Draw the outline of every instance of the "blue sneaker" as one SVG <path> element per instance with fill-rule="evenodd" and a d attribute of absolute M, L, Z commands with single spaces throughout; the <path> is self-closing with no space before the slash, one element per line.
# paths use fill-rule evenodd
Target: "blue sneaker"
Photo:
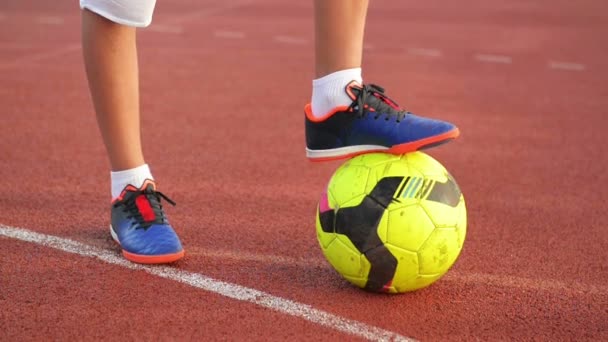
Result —
<path fill-rule="evenodd" d="M 151 180 L 146 180 L 140 189 L 129 185 L 122 191 L 121 195 L 112 202 L 111 213 L 111 224 L 110 231 L 113 239 L 121 245 L 123 256 L 127 259 L 136 263 L 153 264 L 169 263 L 180 259 L 185 255 L 179 238 L 167 220 L 160 202 L 161 198 L 175 206 L 175 202 L 156 190 L 155 183 Z"/>
<path fill-rule="evenodd" d="M 315 118 L 312 114 L 311 104 L 305 106 L 306 151 L 307 157 L 312 161 L 322 161 L 342 159 L 352 157 L 360 154 L 374 152 L 382 152 L 394 154 L 402 154 L 439 145 L 449 141 L 459 136 L 459 129 L 451 123 L 421 117 L 401 109 L 396 103 L 384 94 L 384 89 L 376 85 L 371 84 L 362 86 L 354 81 L 346 86 L 345 91 L 353 101 L 351 105 L 337 108 L 323 118 Z"/>

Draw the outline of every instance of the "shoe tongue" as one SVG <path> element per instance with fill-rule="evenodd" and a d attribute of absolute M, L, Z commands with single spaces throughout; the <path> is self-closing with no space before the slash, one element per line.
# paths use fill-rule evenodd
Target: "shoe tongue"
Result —
<path fill-rule="evenodd" d="M 142 187 L 138 188 L 135 186 L 131 184 L 129 184 L 124 188 L 119 196 L 120 197 L 118 197 L 112 200 L 122 200 L 129 199 L 133 198 L 133 197 L 137 191 L 147 191 L 151 192 L 156 190 L 156 187 L 154 182 L 150 180 L 146 180 L 141 186 Z"/>
<path fill-rule="evenodd" d="M 144 221 L 145 222 L 151 222 L 155 221 L 156 217 L 156 215 L 152 206 L 148 198 L 145 194 L 141 194 L 136 197 L 135 202 L 138 209 L 141 214 Z"/>
<path fill-rule="evenodd" d="M 355 101 L 357 98 L 362 89 L 362 86 L 356 81 L 354 80 L 347 84 L 346 88 L 345 86 L 345 91 L 347 95 L 351 100 Z"/>
<path fill-rule="evenodd" d="M 155 221 L 156 215 L 152 205 L 149 198 L 146 194 L 141 194 L 136 197 L 135 201 L 136 205 L 142 216 L 145 222 L 150 222 Z M 156 189 L 155 183 L 152 181 L 146 180 L 140 189 L 147 193 L 153 193 Z"/>
<path fill-rule="evenodd" d="M 156 189 L 155 183 L 153 182 L 147 181 L 141 186 L 143 187 L 139 188 L 145 191 L 146 190 L 151 191 L 155 191 Z"/>
<path fill-rule="evenodd" d="M 383 94 L 384 89 L 376 85 L 371 84 L 371 90 L 373 95 L 381 101 L 393 109 L 398 111 L 402 110 L 398 104 Z M 345 90 L 348 96 L 354 101 L 356 100 L 358 95 L 363 91 L 363 86 L 357 82 L 353 80 L 346 86 Z"/>

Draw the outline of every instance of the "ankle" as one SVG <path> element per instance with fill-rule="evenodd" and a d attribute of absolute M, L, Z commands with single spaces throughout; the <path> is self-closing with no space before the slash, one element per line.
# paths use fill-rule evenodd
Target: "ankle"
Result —
<path fill-rule="evenodd" d="M 113 199 L 119 196 L 124 188 L 129 185 L 132 185 L 138 188 L 142 186 L 147 179 L 153 180 L 154 179 L 149 168 L 148 164 L 144 164 L 137 167 L 125 170 L 111 172 L 111 194 Z"/>
<path fill-rule="evenodd" d="M 350 82 L 355 81 L 362 84 L 361 68 L 355 68 L 337 71 L 312 81 L 313 86 L 311 104 L 313 117 L 323 117 L 337 107 L 350 105 L 353 101 L 346 93 L 345 88 Z"/>

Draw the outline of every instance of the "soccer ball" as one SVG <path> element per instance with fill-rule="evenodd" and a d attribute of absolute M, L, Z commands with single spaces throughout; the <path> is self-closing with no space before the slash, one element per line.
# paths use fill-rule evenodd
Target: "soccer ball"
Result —
<path fill-rule="evenodd" d="M 459 255 L 465 239 L 467 219 L 464 198 L 455 180 L 439 162 L 421 151 L 400 155 L 393 155 L 381 153 L 364 154 L 348 160 L 336 170 L 320 200 L 317 210 L 316 225 L 317 237 L 324 255 L 337 272 L 354 285 L 373 292 L 399 293 L 416 290 L 428 286 L 444 275 L 454 263 Z"/>

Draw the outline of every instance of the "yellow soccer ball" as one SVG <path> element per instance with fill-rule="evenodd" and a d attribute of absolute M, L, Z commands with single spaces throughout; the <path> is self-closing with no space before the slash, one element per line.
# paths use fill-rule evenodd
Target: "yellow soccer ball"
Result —
<path fill-rule="evenodd" d="M 324 255 L 337 272 L 354 285 L 373 292 L 400 293 L 424 288 L 442 277 L 458 258 L 465 239 L 467 222 L 465 200 L 455 180 L 439 162 L 423 152 L 414 152 L 402 155 L 378 153 L 360 155 L 347 161 L 336 170 L 319 202 L 316 221 L 317 237 Z"/>

